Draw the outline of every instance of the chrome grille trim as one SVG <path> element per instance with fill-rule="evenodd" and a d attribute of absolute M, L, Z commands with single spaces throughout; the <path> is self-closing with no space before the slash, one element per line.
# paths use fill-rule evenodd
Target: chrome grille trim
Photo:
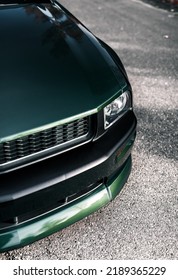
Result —
<path fill-rule="evenodd" d="M 14 139 L 6 141 L 0 143 L 0 166 L 9 164 L 15 161 L 18 161 L 37 154 L 45 152 L 54 148 L 61 148 L 66 149 L 70 146 L 75 145 L 86 140 L 90 137 L 90 116 L 82 118 L 67 123 L 58 125 L 33 133 Z"/>

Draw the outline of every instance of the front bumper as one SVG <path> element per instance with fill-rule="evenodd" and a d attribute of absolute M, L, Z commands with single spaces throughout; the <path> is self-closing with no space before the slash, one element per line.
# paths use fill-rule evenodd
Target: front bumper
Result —
<path fill-rule="evenodd" d="M 4 221 L 14 220 L 14 224 L 10 224 L 0 228 L 0 252 L 17 248 L 33 242 L 51 234 L 87 216 L 105 205 L 115 197 L 120 191 L 129 176 L 131 168 L 131 158 L 130 154 L 135 137 L 136 123 L 136 119 L 133 112 L 129 112 L 127 116 L 117 124 L 113 125 L 106 134 L 96 141 L 92 142 L 60 155 L 21 169 L 0 176 L 0 227 Z M 45 209 L 40 213 L 39 209 Z M 59 205 L 62 201 L 64 205 Z M 17 217 L 18 223 L 15 223 Z M 64 201 L 68 197 L 68 201 Z"/>
<path fill-rule="evenodd" d="M 1 252 L 21 247 L 45 237 L 66 227 L 76 222 L 94 212 L 112 200 L 119 192 L 126 181 L 129 175 L 131 168 L 131 158 L 129 157 L 124 167 L 117 178 L 109 185 L 101 184 L 97 189 L 86 195 L 72 202 L 68 205 L 55 210 L 50 212 L 43 216 L 39 217 L 33 221 L 29 221 L 18 226 L 15 226 L 7 230 L 0 232 L 0 252 Z"/>

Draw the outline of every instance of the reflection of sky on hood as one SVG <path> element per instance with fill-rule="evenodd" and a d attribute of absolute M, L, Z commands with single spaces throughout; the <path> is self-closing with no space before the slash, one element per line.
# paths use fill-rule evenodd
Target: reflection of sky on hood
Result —
<path fill-rule="evenodd" d="M 52 21 L 55 21 L 55 18 L 54 17 L 47 8 L 43 6 L 43 8 L 39 6 L 36 7 L 46 16 Z"/>
<path fill-rule="evenodd" d="M 53 22 L 58 21 L 59 19 L 60 23 L 66 22 L 64 21 L 68 20 L 66 16 L 64 16 L 66 15 L 61 12 L 63 11 L 60 11 L 59 7 L 57 7 L 54 3 L 53 6 L 58 9 L 59 13 L 60 14 L 57 14 L 53 15 L 51 11 L 50 13 L 50 9 L 43 5 L 44 6 L 40 5 L 36 7 L 47 17 Z"/>

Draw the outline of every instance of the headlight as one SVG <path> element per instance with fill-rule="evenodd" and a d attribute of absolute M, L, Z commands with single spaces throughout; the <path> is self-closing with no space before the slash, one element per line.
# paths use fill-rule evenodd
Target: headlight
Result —
<path fill-rule="evenodd" d="M 131 108 L 131 103 L 130 92 L 126 91 L 113 101 L 104 108 L 104 126 L 106 130 L 109 126 L 110 126 L 121 116 L 127 111 Z"/>

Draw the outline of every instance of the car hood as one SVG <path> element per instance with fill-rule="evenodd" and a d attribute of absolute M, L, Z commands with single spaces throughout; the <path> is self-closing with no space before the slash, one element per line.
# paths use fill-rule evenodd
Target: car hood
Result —
<path fill-rule="evenodd" d="M 0 137 L 1 141 L 7 137 L 13 135 L 61 120 L 65 120 L 71 117 L 90 113 L 96 111 L 99 106 L 123 89 L 126 85 L 125 77 L 118 70 L 116 66 L 106 51 L 99 42 L 87 29 L 62 7 L 55 4 L 28 4 L 24 5 L 14 5 L 0 8 L 0 58 L 1 62 L 0 75 Z"/>

